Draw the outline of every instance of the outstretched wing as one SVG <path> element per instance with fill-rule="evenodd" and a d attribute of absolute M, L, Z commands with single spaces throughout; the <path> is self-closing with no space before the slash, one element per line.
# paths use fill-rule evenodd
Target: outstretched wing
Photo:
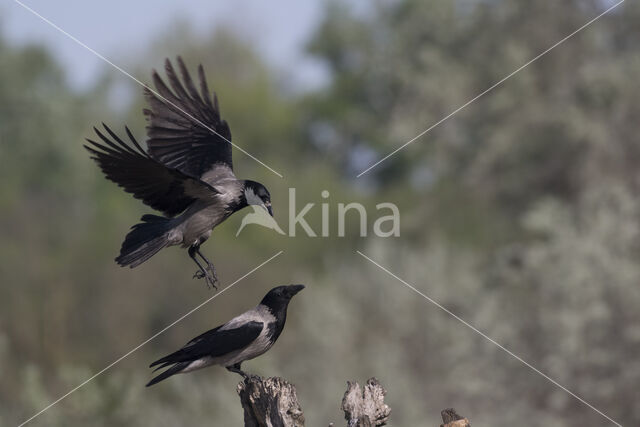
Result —
<path fill-rule="evenodd" d="M 150 157 L 141 147 L 126 127 L 126 132 L 133 145 L 133 148 L 120 139 L 110 128 L 103 124 L 105 130 L 111 139 L 94 127 L 95 132 L 102 142 L 101 143 L 88 139 L 89 144 L 85 146 L 108 179 L 114 182 L 138 199 L 142 200 L 145 204 L 169 216 L 174 216 L 182 212 L 197 199 L 211 197 L 218 191 L 205 182 L 190 176 L 176 169 L 169 167 Z"/>
<path fill-rule="evenodd" d="M 234 329 L 227 329 L 221 330 L 220 327 L 211 330 L 191 340 L 186 346 L 179 350 L 152 363 L 150 367 L 161 365 L 158 369 L 168 365 L 183 362 L 193 361 L 207 356 L 212 357 L 218 357 L 246 347 L 259 336 L 263 328 L 264 324 L 258 321 L 250 321 Z"/>
<path fill-rule="evenodd" d="M 177 60 L 183 82 L 177 76 L 171 62 L 167 59 L 165 64 L 170 90 L 155 70 L 152 75 L 155 87 L 161 98 L 145 87 L 145 95 L 151 107 L 144 110 L 148 123 L 147 129 L 148 137 L 147 143 L 150 155 L 166 165 L 179 170 L 191 176 L 200 177 L 216 168 L 220 168 L 224 173 L 217 172 L 209 175 L 233 175 L 231 135 L 227 122 L 221 119 L 217 98 L 214 92 L 212 101 L 202 66 L 198 68 L 200 84 L 200 93 L 196 88 L 182 59 L 178 56 Z"/>

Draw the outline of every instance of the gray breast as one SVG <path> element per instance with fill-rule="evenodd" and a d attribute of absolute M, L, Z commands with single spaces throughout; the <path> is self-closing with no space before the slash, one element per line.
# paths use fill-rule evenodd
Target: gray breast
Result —
<path fill-rule="evenodd" d="M 177 229 L 180 233 L 180 241 L 176 242 L 186 246 L 202 243 L 209 237 L 213 228 L 214 228 L 230 216 L 233 211 L 229 209 L 229 205 L 236 205 L 242 194 L 241 184 L 236 180 L 229 180 L 218 184 L 216 187 L 220 192 L 209 199 L 203 200 L 199 200 L 187 209 L 180 217 L 180 224 Z"/>

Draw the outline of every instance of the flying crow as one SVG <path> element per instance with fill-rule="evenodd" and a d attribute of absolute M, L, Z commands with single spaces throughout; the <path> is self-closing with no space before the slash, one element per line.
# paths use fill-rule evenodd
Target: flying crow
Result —
<path fill-rule="evenodd" d="M 194 277 L 202 278 L 215 287 L 217 277 L 213 264 L 200 253 L 200 247 L 210 236 L 213 229 L 235 212 L 249 205 L 261 206 L 273 217 L 270 194 L 264 185 L 254 181 L 237 179 L 233 172 L 231 134 L 227 122 L 221 119 L 217 98 L 214 92 L 212 101 L 201 64 L 199 68 L 200 91 L 196 88 L 182 59 L 178 56 L 177 60 L 182 78 L 182 83 L 168 58 L 164 64 L 171 89 L 163 81 L 154 69 L 152 76 L 156 89 L 163 99 L 147 88 L 144 93 L 151 107 L 144 110 L 147 120 L 147 152 L 142 148 L 127 127 L 126 132 L 131 144 L 125 142 L 103 123 L 104 131 L 93 128 L 100 142 L 88 139 L 89 144 L 85 146 L 108 179 L 114 182 L 152 208 L 161 212 L 165 216 L 143 215 L 139 224 L 134 225 L 126 237 L 116 261 L 121 266 L 136 267 L 167 246 L 182 245 L 199 268 Z M 195 256 L 202 258 L 204 265 Z"/>
<path fill-rule="evenodd" d="M 268 351 L 279 337 L 285 325 L 288 304 L 293 296 L 303 289 L 304 285 L 278 286 L 269 291 L 258 306 L 203 334 L 191 340 L 181 349 L 152 363 L 150 367 L 158 366 L 155 370 L 170 367 L 147 383 L 147 387 L 155 384 L 175 374 L 189 372 L 213 365 L 219 365 L 246 378 L 248 376 L 241 369 L 241 365 L 244 361 L 252 359 Z"/>

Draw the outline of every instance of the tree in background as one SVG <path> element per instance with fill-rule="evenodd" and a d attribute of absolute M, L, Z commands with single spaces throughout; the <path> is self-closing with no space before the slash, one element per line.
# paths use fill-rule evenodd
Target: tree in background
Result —
<path fill-rule="evenodd" d="M 409 280 L 555 378 L 623 422 L 637 422 L 638 413 L 629 414 L 627 400 L 640 373 L 640 365 L 629 358 L 639 344 L 634 332 L 640 319 L 634 312 L 640 301 L 637 278 L 638 170 L 637 120 L 640 86 L 626 77 L 638 74 L 640 55 L 631 47 L 638 36 L 632 24 L 640 15 L 638 5 L 629 5 L 602 19 L 361 178 L 379 190 L 378 197 L 403 200 L 403 244 L 372 243 L 368 249 Z M 318 147 L 329 146 L 346 177 L 356 174 L 496 82 L 604 10 L 603 2 L 399 2 L 380 2 L 367 13 L 357 14 L 338 2 L 329 3 L 324 20 L 310 46 L 310 52 L 325 62 L 334 77 L 328 90 L 309 101 L 312 113 L 307 129 Z M 503 354 L 486 353 L 489 344 L 466 334 L 450 317 L 405 323 L 397 319 L 399 312 L 382 308 L 392 303 L 362 291 L 363 307 L 377 307 L 375 326 L 409 336 L 399 356 L 385 346 L 390 365 L 402 366 L 418 376 L 403 378 L 410 395 L 431 403 L 438 395 L 430 381 L 442 385 L 450 397 L 467 401 L 487 424 L 507 424 L 522 419 L 535 419 L 546 425 L 590 424 L 594 413 L 540 379 L 517 362 L 502 364 Z M 395 308 L 417 319 L 419 310 L 438 311 L 421 299 L 412 310 L 399 303 Z M 382 344 L 372 336 L 370 352 Z M 507 417 L 503 405 L 517 407 Z M 513 393 L 524 401 L 512 402 Z M 403 391 L 390 389 L 390 396 Z"/>
<path fill-rule="evenodd" d="M 324 188 L 340 201 L 396 201 L 402 212 L 401 239 L 290 239 L 262 229 L 247 229 L 240 240 L 233 238 L 241 218 L 232 218 L 215 232 L 209 251 L 231 281 L 279 250 L 286 250 L 276 266 L 259 271 L 224 300 L 198 312 L 42 416 L 45 425 L 238 424 L 242 416 L 233 391 L 236 379 L 217 372 L 181 377 L 150 394 L 141 386 L 149 379 L 144 367 L 158 353 L 184 343 L 183 337 L 247 308 L 242 303 L 275 283 L 302 282 L 311 285 L 288 324 L 289 334 L 265 357 L 250 363 L 257 373 L 284 375 L 297 385 L 311 426 L 341 419 L 335 397 L 344 391 L 344 379 L 378 376 L 387 387 L 394 425 L 418 425 L 452 404 L 481 425 L 503 425 L 530 420 L 547 426 L 594 425 L 603 419 L 424 300 L 352 253 L 356 246 L 626 426 L 640 422 L 637 404 L 640 291 L 638 287 L 638 165 L 637 123 L 640 86 L 633 78 L 640 69 L 637 28 L 640 6 L 627 2 L 360 179 L 355 175 L 604 10 L 602 1 L 477 1 L 422 2 L 378 2 L 359 13 L 332 1 L 309 45 L 309 53 L 326 65 L 332 77 L 327 88 L 306 94 L 291 94 L 247 40 L 226 29 L 198 37 L 183 28 L 161 38 L 130 64 L 144 82 L 151 64 L 160 69 L 164 57 L 182 54 L 191 67 L 202 61 L 237 143 L 285 174 L 283 181 L 242 155 L 236 157 L 239 173 L 268 183 L 275 197 L 276 219 L 286 222 L 288 186 L 304 189 L 300 202 L 316 201 Z M 183 281 L 189 262 L 168 252 L 161 261 L 133 270 L 120 269 L 111 261 L 132 218 L 146 210 L 102 177 L 80 147 L 92 124 L 127 122 L 143 140 L 142 89 L 130 86 L 133 102 L 120 111 L 108 109 L 112 78 L 83 93 L 67 86 L 64 73 L 42 47 L 12 47 L 0 42 L 0 137 L 0 204 L 2 285 L 0 291 L 0 425 L 18 423 L 211 295 L 196 282 Z"/>

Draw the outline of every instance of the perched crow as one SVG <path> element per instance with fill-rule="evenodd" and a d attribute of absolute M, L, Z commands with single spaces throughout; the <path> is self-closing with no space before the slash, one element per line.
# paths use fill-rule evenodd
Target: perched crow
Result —
<path fill-rule="evenodd" d="M 258 306 L 203 334 L 191 340 L 181 349 L 152 363 L 150 367 L 158 366 L 155 370 L 170 367 L 147 383 L 147 387 L 155 384 L 175 374 L 189 372 L 213 365 L 225 366 L 229 371 L 238 373 L 246 378 L 248 376 L 241 369 L 241 365 L 244 361 L 252 359 L 268 351 L 279 337 L 285 325 L 288 304 L 293 296 L 303 289 L 304 285 L 278 286 L 269 291 Z"/>
<path fill-rule="evenodd" d="M 211 99 L 202 66 L 198 67 L 201 91 L 197 90 L 182 59 L 178 56 L 177 60 L 184 84 L 178 78 L 170 61 L 166 60 L 165 67 L 171 89 L 167 87 L 154 69 L 152 76 L 157 91 L 167 102 L 145 87 L 145 95 L 151 108 L 143 110 L 148 120 L 147 133 L 147 152 L 142 148 L 127 127 L 126 132 L 133 146 L 126 143 L 104 124 L 104 132 L 94 129 L 101 142 L 90 140 L 86 148 L 107 177 L 147 205 L 165 215 L 143 215 L 141 223 L 134 225 L 126 237 L 116 261 L 121 266 L 136 267 L 167 246 L 180 245 L 188 249 L 189 255 L 199 268 L 194 277 L 202 278 L 215 287 L 217 277 L 213 264 L 200 253 L 200 245 L 209 238 L 213 229 L 235 212 L 249 205 L 261 206 L 273 217 L 270 194 L 262 184 L 254 181 L 237 179 L 233 173 L 231 135 L 227 122 L 221 119 L 216 95 Z M 200 256 L 205 265 L 198 260 L 196 255 Z"/>

